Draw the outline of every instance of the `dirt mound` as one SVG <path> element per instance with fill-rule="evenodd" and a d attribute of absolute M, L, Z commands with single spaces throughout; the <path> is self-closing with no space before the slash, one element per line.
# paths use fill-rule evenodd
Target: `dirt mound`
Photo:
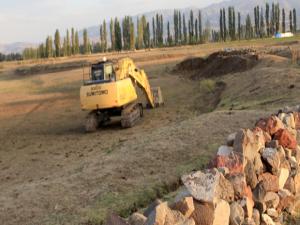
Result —
<path fill-rule="evenodd" d="M 265 52 L 268 54 L 279 56 L 286 58 L 287 58 L 291 59 L 292 57 L 292 53 L 290 47 L 278 47 L 274 48 L 270 48 L 269 51 Z"/>
<path fill-rule="evenodd" d="M 64 63 L 48 64 L 39 64 L 31 66 L 27 66 L 18 68 L 15 70 L 15 74 L 20 75 L 32 75 L 46 73 L 53 73 L 71 70 L 74 69 L 82 68 L 84 66 L 88 65 L 88 62 L 85 60 L 79 60 L 81 61 L 68 62 Z"/>
<path fill-rule="evenodd" d="M 224 74 L 232 73 L 243 72 L 252 68 L 258 63 L 258 56 L 254 50 L 248 49 L 243 50 L 238 50 L 222 51 L 216 52 L 210 55 L 206 58 L 191 58 L 187 59 L 180 63 L 176 65 L 174 72 L 178 72 L 183 73 L 193 80 L 197 80 L 201 78 L 205 78 L 226 75 Z"/>

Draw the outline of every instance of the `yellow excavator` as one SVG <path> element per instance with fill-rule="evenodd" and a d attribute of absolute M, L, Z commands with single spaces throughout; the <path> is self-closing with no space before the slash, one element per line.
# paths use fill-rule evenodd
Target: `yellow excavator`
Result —
<path fill-rule="evenodd" d="M 132 127 L 140 120 L 143 115 L 143 107 L 142 103 L 138 102 L 138 97 L 137 86 L 144 92 L 147 102 L 147 107 L 154 108 L 164 104 L 160 87 L 151 88 L 147 75 L 143 70 L 138 69 L 130 58 L 123 58 L 114 64 L 112 61 L 108 61 L 104 58 L 101 62 L 91 65 L 88 75 L 88 79 L 83 79 L 83 85 L 80 90 L 81 110 L 91 111 L 88 115 L 85 127 L 87 132 L 94 132 L 101 126 L 110 121 L 111 117 L 117 116 L 121 117 L 121 126 L 124 128 L 128 128 Z"/>

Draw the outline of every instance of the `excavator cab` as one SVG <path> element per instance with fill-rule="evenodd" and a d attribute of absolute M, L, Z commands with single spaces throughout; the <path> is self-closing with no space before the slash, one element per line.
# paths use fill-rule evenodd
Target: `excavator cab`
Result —
<path fill-rule="evenodd" d="M 98 84 L 116 81 L 116 79 L 115 72 L 113 67 L 113 63 L 111 62 L 110 62 L 103 61 L 96 64 L 92 64 L 89 78 L 91 78 L 87 81 L 84 82 L 88 85 L 91 84 Z"/>

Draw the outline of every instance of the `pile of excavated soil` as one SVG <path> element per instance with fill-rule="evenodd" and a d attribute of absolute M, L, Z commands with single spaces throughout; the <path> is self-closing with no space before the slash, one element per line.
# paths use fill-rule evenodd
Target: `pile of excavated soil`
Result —
<path fill-rule="evenodd" d="M 255 51 L 248 49 L 243 50 L 223 51 L 216 52 L 210 55 L 206 58 L 191 58 L 187 59 L 176 65 L 174 72 L 181 73 L 191 79 L 196 80 L 203 78 L 213 77 L 220 76 L 231 73 L 243 72 L 253 68 L 258 62 L 258 56 Z"/>
<path fill-rule="evenodd" d="M 290 59 L 292 58 L 292 53 L 290 47 L 272 47 L 274 48 L 270 48 L 269 51 L 266 52 L 269 54 L 279 56 Z"/>

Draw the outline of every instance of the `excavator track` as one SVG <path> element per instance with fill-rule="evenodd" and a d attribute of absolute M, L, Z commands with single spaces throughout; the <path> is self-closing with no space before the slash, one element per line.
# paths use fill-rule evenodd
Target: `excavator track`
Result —
<path fill-rule="evenodd" d="M 136 125 L 136 123 L 140 120 L 143 115 L 143 109 L 141 105 L 136 103 L 134 103 L 127 106 L 122 110 L 121 117 L 121 124 L 122 128 L 130 128 Z"/>

